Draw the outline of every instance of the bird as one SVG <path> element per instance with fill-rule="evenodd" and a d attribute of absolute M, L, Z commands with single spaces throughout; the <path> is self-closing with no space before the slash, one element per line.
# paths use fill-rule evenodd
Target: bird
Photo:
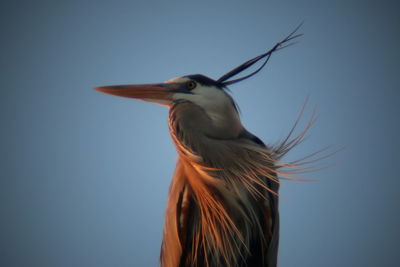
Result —
<path fill-rule="evenodd" d="M 228 87 L 251 77 L 263 69 L 273 53 L 295 43 L 291 41 L 302 35 L 297 33 L 300 25 L 287 36 L 266 52 L 247 61 L 223 75 L 218 79 L 213 79 L 201 74 L 186 75 L 170 79 L 162 83 L 100 86 L 94 90 L 113 95 L 137 99 L 163 105 L 169 109 L 168 124 L 169 130 L 178 155 L 178 159 L 169 190 L 160 256 L 160 262 L 162 267 L 179 267 L 194 266 L 201 267 L 230 266 L 235 267 L 250 266 L 277 267 L 279 240 L 279 194 L 280 180 L 289 175 L 280 169 L 284 167 L 292 167 L 296 168 L 297 164 L 285 164 L 280 161 L 284 155 L 303 140 L 304 135 L 311 123 L 296 137 L 292 136 L 294 127 L 282 141 L 274 145 L 267 145 L 259 138 L 246 129 L 241 122 L 238 106 L 230 94 Z M 258 62 L 263 62 L 256 70 L 239 78 L 234 77 Z"/>

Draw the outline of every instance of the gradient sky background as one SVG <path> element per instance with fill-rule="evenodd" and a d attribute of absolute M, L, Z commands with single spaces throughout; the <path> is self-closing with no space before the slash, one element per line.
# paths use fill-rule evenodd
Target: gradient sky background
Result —
<path fill-rule="evenodd" d="M 345 1 L 325 4 L 321 1 L 306 1 L 301 4 L 285 1 L 3 1 L 0 10 L 1 47 L 0 104 L 1 129 L 0 134 L 0 266 L 64 267 L 97 266 L 157 266 L 167 192 L 177 156 L 167 129 L 167 109 L 157 105 L 100 94 L 91 89 L 96 85 L 157 82 L 185 74 L 200 73 L 216 78 L 250 58 L 270 48 L 304 20 L 303 36 L 298 44 L 274 54 L 266 68 L 253 78 L 230 87 L 241 109 L 244 126 L 267 143 L 274 143 L 287 133 L 307 96 L 310 102 L 303 123 L 316 105 L 319 117 L 306 141 L 285 159 L 293 160 L 329 145 L 347 148 L 322 164 L 332 167 L 306 175 L 319 181 L 306 183 L 284 182 L 282 186 L 280 266 L 398 266 L 400 232 L 399 125 L 400 88 L 399 83 L 400 58 L 399 45 L 400 20 L 398 6 L 384 1 Z"/>

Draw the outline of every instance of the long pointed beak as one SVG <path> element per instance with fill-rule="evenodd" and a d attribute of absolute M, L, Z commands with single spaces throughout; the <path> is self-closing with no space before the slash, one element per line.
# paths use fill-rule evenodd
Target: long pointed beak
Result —
<path fill-rule="evenodd" d="M 172 95 L 179 90 L 179 83 L 158 83 L 156 84 L 148 84 L 126 85 L 116 85 L 104 86 L 93 88 L 96 90 L 108 94 L 125 97 L 138 99 L 150 102 L 153 102 L 161 104 L 167 104 L 171 103 L 172 99 Z"/>

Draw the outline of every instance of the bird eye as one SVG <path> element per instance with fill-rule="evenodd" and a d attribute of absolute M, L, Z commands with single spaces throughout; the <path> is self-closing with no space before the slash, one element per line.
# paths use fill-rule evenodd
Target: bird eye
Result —
<path fill-rule="evenodd" d="M 187 84 L 187 88 L 190 90 L 194 89 L 197 85 L 195 81 L 188 81 Z"/>

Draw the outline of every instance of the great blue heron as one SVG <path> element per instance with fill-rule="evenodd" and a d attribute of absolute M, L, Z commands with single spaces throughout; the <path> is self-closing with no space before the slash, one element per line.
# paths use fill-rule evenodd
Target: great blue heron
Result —
<path fill-rule="evenodd" d="M 169 129 L 179 157 L 169 193 L 161 252 L 161 264 L 166 267 L 191 266 L 276 266 L 279 238 L 279 226 L 278 195 L 280 168 L 285 165 L 280 163 L 281 157 L 302 140 L 304 132 L 296 137 L 291 137 L 292 131 L 285 140 L 274 146 L 267 146 L 257 137 L 245 129 L 240 120 L 236 104 L 227 91 L 227 86 L 250 77 L 262 69 L 274 52 L 287 46 L 289 41 L 299 36 L 297 29 L 268 51 L 244 63 L 216 80 L 212 79 L 200 74 L 188 75 L 171 79 L 163 83 L 139 85 L 118 85 L 98 87 L 95 90 L 114 95 L 139 99 L 164 105 L 169 108 Z M 237 79 L 231 78 L 264 58 L 263 64 L 255 71 Z"/>

